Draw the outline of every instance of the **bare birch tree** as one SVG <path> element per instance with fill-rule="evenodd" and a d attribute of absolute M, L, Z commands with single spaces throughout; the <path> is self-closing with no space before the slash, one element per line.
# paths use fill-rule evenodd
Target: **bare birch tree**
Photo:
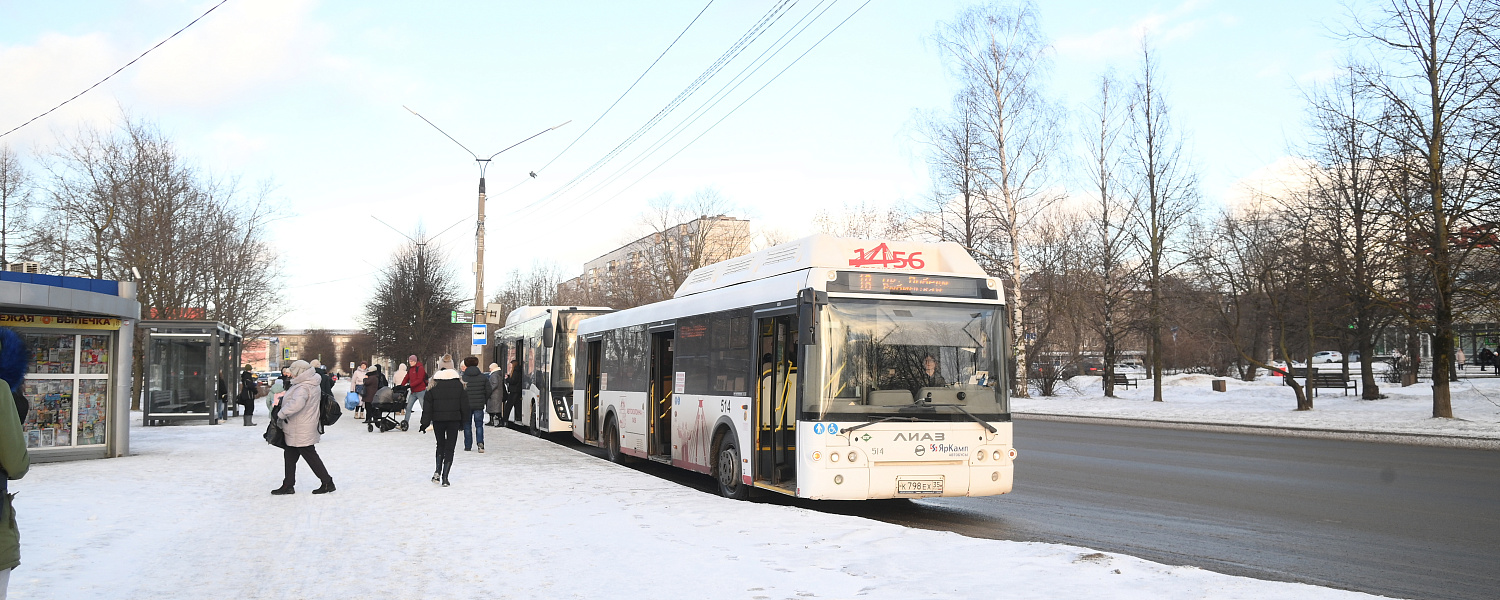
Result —
<path fill-rule="evenodd" d="M 1134 217 L 1122 173 L 1125 150 L 1123 136 L 1129 109 L 1122 95 L 1121 85 L 1112 75 L 1104 75 L 1099 78 L 1098 92 L 1093 105 L 1084 112 L 1086 120 L 1081 132 L 1086 155 L 1082 163 L 1091 198 L 1085 208 L 1089 226 L 1082 237 L 1081 261 L 1088 275 L 1088 309 L 1094 317 L 1091 321 L 1102 342 L 1104 370 L 1103 389 L 1106 396 L 1114 397 L 1114 376 L 1121 326 L 1118 321 L 1130 299 L 1135 269 L 1131 268 L 1131 241 L 1128 224 Z"/>
<path fill-rule="evenodd" d="M 11 249 L 18 234 L 25 235 L 29 223 L 29 213 L 35 184 L 30 173 L 22 163 L 19 156 L 7 145 L 0 145 L 0 268 L 4 268 L 16 254 Z"/>
<path fill-rule="evenodd" d="M 1007 264 L 1016 359 L 1016 395 L 1028 396 L 1026 357 L 1028 332 L 1024 331 L 1024 301 L 1020 293 L 1028 267 L 1023 263 L 1025 234 L 1036 217 L 1062 197 L 1052 179 L 1062 134 L 1060 110 L 1043 94 L 1043 83 L 1050 70 L 1047 45 L 1040 32 L 1035 4 L 1027 3 L 1015 6 L 996 4 L 971 7 L 940 27 L 936 39 L 968 93 L 975 99 L 976 125 L 982 135 L 982 153 L 977 172 L 987 192 L 985 196 L 1008 255 L 990 259 Z"/>

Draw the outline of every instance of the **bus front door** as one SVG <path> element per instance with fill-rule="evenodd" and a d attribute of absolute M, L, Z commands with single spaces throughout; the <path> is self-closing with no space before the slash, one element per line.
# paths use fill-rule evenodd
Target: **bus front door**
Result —
<path fill-rule="evenodd" d="M 602 348 L 602 341 L 587 342 L 586 357 L 586 372 L 584 408 L 584 440 L 589 441 L 599 441 L 599 425 L 598 418 L 600 399 L 600 364 Z"/>
<path fill-rule="evenodd" d="M 672 402 L 674 385 L 673 362 L 673 332 L 667 331 L 652 334 L 651 353 L 649 408 L 651 412 L 648 450 L 650 456 L 670 459 L 672 454 L 671 431 Z"/>
<path fill-rule="evenodd" d="M 761 354 L 760 373 L 756 398 L 757 409 L 756 444 L 756 480 L 794 491 L 796 482 L 795 463 L 795 431 L 797 400 L 797 318 L 794 314 L 760 318 L 758 348 Z"/>

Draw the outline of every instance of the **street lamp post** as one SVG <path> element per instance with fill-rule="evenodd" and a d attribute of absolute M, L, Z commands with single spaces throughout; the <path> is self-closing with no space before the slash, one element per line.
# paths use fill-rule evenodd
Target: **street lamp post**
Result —
<path fill-rule="evenodd" d="M 485 312 L 484 296 L 485 215 L 486 199 L 485 174 L 488 166 L 495 156 L 543 134 L 568 124 L 571 120 L 544 130 L 511 145 L 485 158 L 481 158 L 429 120 L 409 108 L 402 106 L 414 115 L 419 117 L 467 152 L 471 154 L 479 167 L 478 203 L 475 239 L 476 243 L 475 280 L 474 314 L 477 318 Z M 531 176 L 536 177 L 534 171 Z"/>

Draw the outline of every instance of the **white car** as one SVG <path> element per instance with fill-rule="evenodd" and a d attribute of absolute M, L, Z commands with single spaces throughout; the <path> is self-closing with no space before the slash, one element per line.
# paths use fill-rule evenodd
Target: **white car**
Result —
<path fill-rule="evenodd" d="M 1343 363 L 1343 354 L 1337 351 L 1321 351 L 1314 354 L 1311 360 L 1312 363 Z"/>

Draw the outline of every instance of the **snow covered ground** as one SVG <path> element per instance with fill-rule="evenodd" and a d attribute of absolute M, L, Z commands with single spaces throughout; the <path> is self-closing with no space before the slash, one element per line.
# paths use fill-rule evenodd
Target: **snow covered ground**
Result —
<path fill-rule="evenodd" d="M 35 465 L 26 479 L 13 483 L 22 535 L 22 564 L 10 578 L 14 598 L 688 598 L 1097 598 L 1106 599 L 1271 598 L 1304 599 L 1371 597 L 1338 590 L 1236 577 L 1063 545 L 985 540 L 784 506 L 722 499 L 512 431 L 489 429 L 486 454 L 459 451 L 449 489 L 431 484 L 432 436 L 415 432 L 368 433 L 350 417 L 331 428 L 318 448 L 338 484 L 338 492 L 317 497 L 308 493 L 317 483 L 302 465 L 295 496 L 270 497 L 281 478 L 281 453 L 259 439 L 263 428 L 228 424 L 140 428 L 137 414 L 129 458 Z"/>
<path fill-rule="evenodd" d="M 1079 376 L 1059 385 L 1056 397 L 1013 398 L 1012 410 L 1017 413 L 1104 417 L 1385 433 L 1418 434 L 1500 439 L 1500 377 L 1462 379 L 1451 384 L 1453 419 L 1432 418 L 1431 383 L 1425 382 L 1409 387 L 1382 383 L 1380 390 L 1388 398 L 1371 401 L 1362 400 L 1351 392 L 1347 397 L 1339 390 L 1321 389 L 1314 401 L 1314 410 L 1297 412 L 1294 391 L 1283 385 L 1281 377 L 1263 377 L 1251 383 L 1227 378 L 1227 393 L 1212 392 L 1211 381 L 1217 378 L 1206 375 L 1173 375 L 1163 379 L 1163 403 L 1152 402 L 1151 381 L 1141 381 L 1138 388 L 1116 388 L 1117 398 L 1104 398 L 1100 376 Z"/>

